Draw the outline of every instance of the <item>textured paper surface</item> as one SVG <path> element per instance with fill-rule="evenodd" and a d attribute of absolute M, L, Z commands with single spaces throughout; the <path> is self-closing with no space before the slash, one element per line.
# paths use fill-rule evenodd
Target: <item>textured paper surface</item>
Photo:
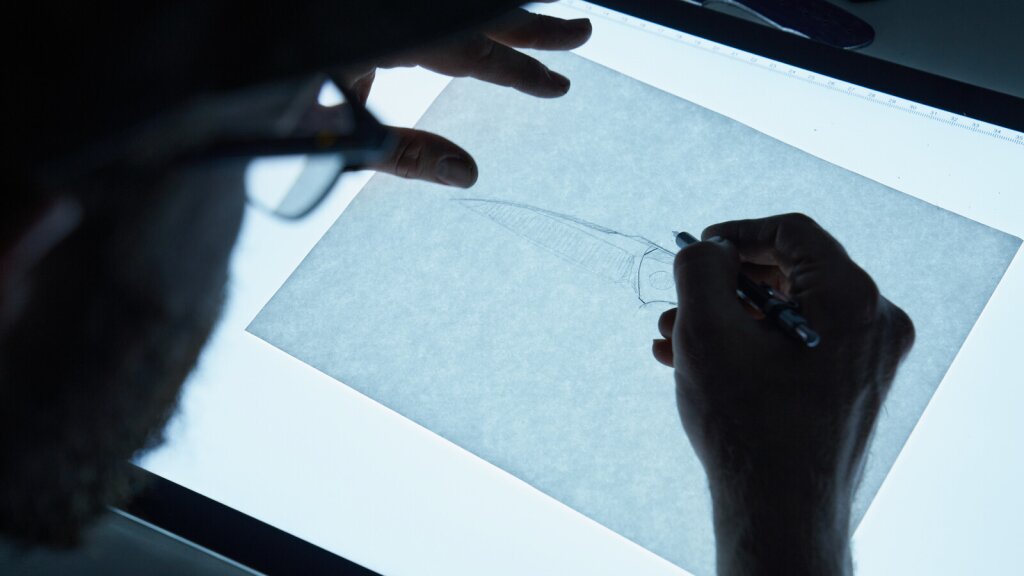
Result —
<path fill-rule="evenodd" d="M 673 230 L 699 231 L 713 222 L 796 211 L 807 213 L 832 232 L 875 279 L 885 295 L 909 312 L 917 328 L 917 344 L 901 369 L 882 414 L 855 506 L 854 521 L 859 521 L 1020 244 L 1021 240 L 928 204 L 799 151 L 739 123 L 568 53 L 544 57 L 574 81 L 570 94 L 558 100 L 540 100 L 471 80 L 453 80 L 417 125 L 446 136 L 473 152 L 482 174 L 476 186 L 465 192 L 379 174 L 373 178 L 250 325 L 248 331 L 507 471 L 598 522 L 697 575 L 714 573 L 714 544 L 706 479 L 677 419 L 672 371 L 656 363 L 649 352 L 658 319 L 672 293 L 663 272 L 670 269 Z"/>

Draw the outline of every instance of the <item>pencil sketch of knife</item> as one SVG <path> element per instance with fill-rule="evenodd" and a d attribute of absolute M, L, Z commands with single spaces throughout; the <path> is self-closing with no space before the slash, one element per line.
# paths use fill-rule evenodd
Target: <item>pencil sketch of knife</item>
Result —
<path fill-rule="evenodd" d="M 873 41 L 875 33 L 872 27 L 866 22 L 837 6 L 825 0 L 681 0 L 687 3 L 705 7 L 710 4 L 720 4 L 738 8 L 781 30 L 837 47 L 845 49 L 855 49 L 865 47 Z"/>
<path fill-rule="evenodd" d="M 630 288 L 643 305 L 659 302 L 674 305 L 676 300 L 673 272 L 674 253 L 639 235 L 629 235 L 571 216 L 516 202 L 476 198 L 455 198 L 457 202 L 557 256 L 606 280 Z"/>

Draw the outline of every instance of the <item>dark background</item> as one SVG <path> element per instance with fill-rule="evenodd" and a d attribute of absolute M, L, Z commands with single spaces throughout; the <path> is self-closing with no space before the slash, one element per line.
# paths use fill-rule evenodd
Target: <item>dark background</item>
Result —
<path fill-rule="evenodd" d="M 876 31 L 875 42 L 857 52 L 1018 97 L 1024 97 L 1024 3 L 1017 0 L 870 0 L 855 2 L 848 0 L 831 0 L 835 4 L 867 21 Z M 741 10 L 727 6 L 712 4 L 708 8 L 748 20 L 757 21 Z"/>

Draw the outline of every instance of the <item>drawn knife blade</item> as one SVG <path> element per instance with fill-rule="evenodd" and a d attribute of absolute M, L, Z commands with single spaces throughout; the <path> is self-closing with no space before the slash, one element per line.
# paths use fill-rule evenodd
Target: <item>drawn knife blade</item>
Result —
<path fill-rule="evenodd" d="M 454 199 L 467 208 L 489 219 L 515 234 L 560 258 L 607 280 L 631 288 L 643 304 L 658 302 L 674 303 L 675 297 L 674 283 L 671 270 L 674 254 L 641 236 L 629 235 L 571 216 L 516 202 L 475 198 Z"/>

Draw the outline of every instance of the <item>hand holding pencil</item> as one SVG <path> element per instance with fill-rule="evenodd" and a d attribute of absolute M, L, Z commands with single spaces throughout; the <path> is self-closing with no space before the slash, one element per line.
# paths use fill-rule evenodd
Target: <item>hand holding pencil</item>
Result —
<path fill-rule="evenodd" d="M 846 573 L 850 568 L 848 540 L 850 506 L 876 419 L 899 364 L 912 345 L 915 333 L 908 315 L 882 296 L 870 276 L 852 261 L 837 240 L 805 215 L 792 214 L 717 224 L 703 231 L 704 241 L 688 244 L 676 255 L 675 272 L 679 307 L 665 312 L 658 322 L 662 338 L 653 344 L 654 357 L 675 370 L 678 407 L 685 430 L 706 471 L 713 499 L 720 574 L 739 574 L 749 565 L 774 567 L 774 573 Z M 771 288 L 772 293 L 799 304 L 800 318 L 821 336 L 814 348 L 780 327 L 780 323 L 736 297 L 742 276 Z"/>

